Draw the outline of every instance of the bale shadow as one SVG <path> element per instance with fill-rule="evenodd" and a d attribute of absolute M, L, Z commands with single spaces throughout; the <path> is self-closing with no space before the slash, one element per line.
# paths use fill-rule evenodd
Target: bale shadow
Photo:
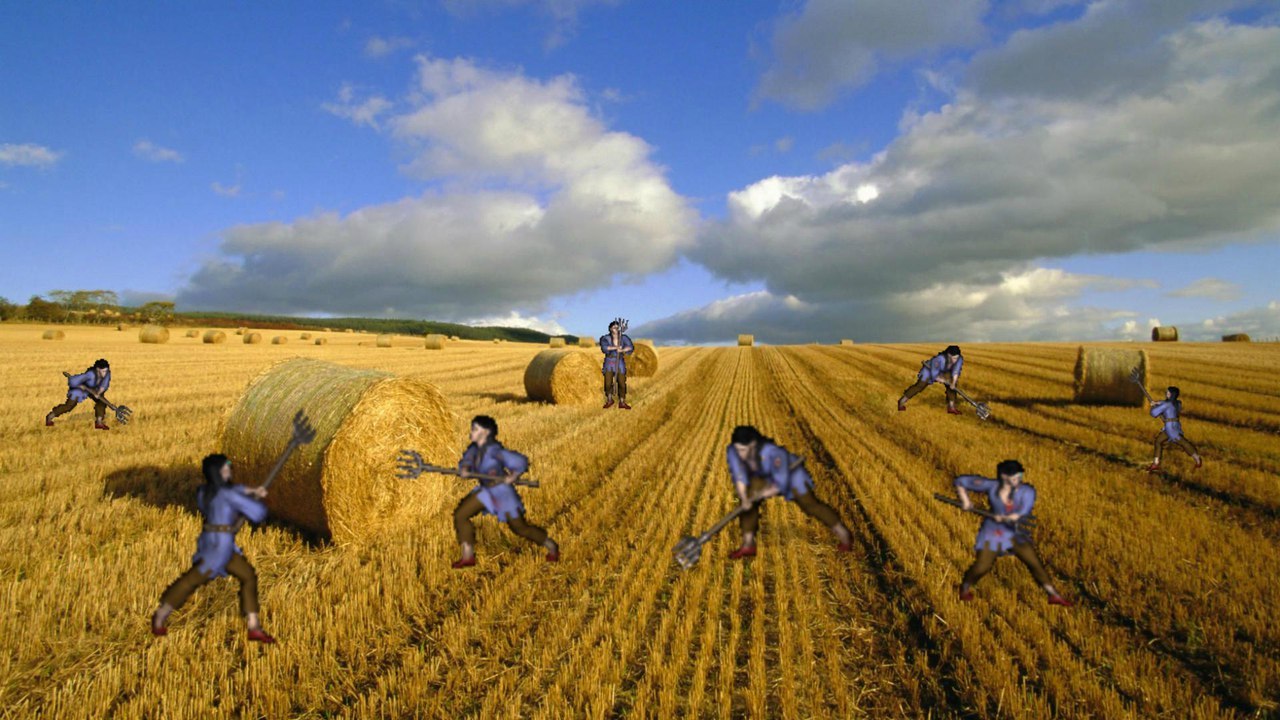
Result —
<path fill-rule="evenodd" d="M 195 501 L 197 488 L 204 482 L 198 466 L 165 467 L 147 465 L 123 468 L 109 473 L 104 480 L 103 494 L 107 497 L 133 499 L 158 508 L 179 507 L 187 514 L 198 520 L 201 516 Z M 287 533 L 312 549 L 326 546 L 329 542 L 327 538 L 269 517 L 263 526 L 277 528 Z"/>
<path fill-rule="evenodd" d="M 1016 398 L 993 398 L 991 402 L 1013 407 L 1028 408 L 1036 406 L 1051 407 L 1069 407 L 1079 405 L 1106 407 L 1107 405 L 1096 403 L 1084 403 L 1065 398 L 1034 398 L 1018 397 Z"/>
<path fill-rule="evenodd" d="M 483 392 L 473 394 L 474 396 L 492 400 L 499 403 L 506 402 L 511 402 L 517 404 L 538 404 L 542 401 L 531 399 L 526 396 L 514 393 L 505 393 Z"/>

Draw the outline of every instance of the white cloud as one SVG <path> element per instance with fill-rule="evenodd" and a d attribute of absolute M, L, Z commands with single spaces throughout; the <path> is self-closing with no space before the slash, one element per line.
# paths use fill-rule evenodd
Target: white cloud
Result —
<path fill-rule="evenodd" d="M 537 315 L 550 297 L 607 286 L 615 276 L 636 277 L 668 268 L 693 241 L 696 215 L 666 181 L 663 170 L 650 160 L 651 149 L 641 138 L 607 128 L 588 108 L 582 90 L 570 75 L 541 80 L 518 73 L 489 70 L 469 61 L 419 57 L 415 86 L 403 102 L 408 109 L 384 122 L 392 136 L 415 154 L 404 170 L 435 183 L 435 188 L 421 195 L 363 208 L 345 215 L 322 213 L 293 222 L 246 225 L 227 230 L 218 257 L 194 275 L 180 296 L 188 307 L 254 308 L 270 312 L 380 313 L 389 306 L 404 314 L 459 320 L 518 312 Z"/>
<path fill-rule="evenodd" d="M 55 151 L 45 146 L 27 143 L 23 144 L 7 144 L 0 144 L 0 165 L 38 167 L 49 167 L 57 163 L 65 153 L 61 151 Z"/>
<path fill-rule="evenodd" d="M 841 92 L 857 88 L 870 80 L 882 64 L 924 56 L 941 49 L 972 46 L 984 37 L 982 18 L 988 9 L 989 0 L 859 0 L 807 0 L 800 12 L 783 17 L 777 23 L 771 40 L 772 62 L 761 77 L 757 95 L 798 109 L 813 110 L 827 105 Z"/>
<path fill-rule="evenodd" d="M 348 83 L 344 83 L 339 90 L 337 103 L 323 103 L 322 108 L 333 115 L 350 121 L 357 125 L 365 125 L 378 129 L 378 116 L 390 110 L 393 104 L 385 98 L 378 95 L 372 95 L 360 101 L 356 100 L 354 87 Z"/>
<path fill-rule="evenodd" d="M 393 53 L 413 46 L 413 41 L 407 37 L 397 36 L 382 37 L 378 36 L 372 36 L 367 40 L 364 50 L 366 56 L 377 58 L 384 57 Z"/>
<path fill-rule="evenodd" d="M 133 151 L 135 155 L 152 162 L 167 162 L 180 163 L 184 161 L 183 155 L 176 150 L 157 145 L 146 139 L 140 139 L 133 146 Z"/>
<path fill-rule="evenodd" d="M 471 326 L 494 326 L 532 329 L 552 335 L 561 335 L 568 334 L 567 330 L 561 325 L 555 317 L 543 320 L 536 316 L 525 316 L 513 311 L 504 316 L 491 316 L 469 320 L 464 323 Z"/>
<path fill-rule="evenodd" d="M 1242 288 L 1239 284 L 1214 277 L 1206 277 L 1198 279 L 1184 287 L 1167 293 L 1170 297 L 1191 298 L 1203 298 L 1221 301 L 1229 301 L 1238 299 L 1241 295 Z"/>
<path fill-rule="evenodd" d="M 780 153 L 787 153 L 794 147 L 794 138 L 790 136 L 783 136 L 774 141 L 774 146 L 775 150 Z"/>
<path fill-rule="evenodd" d="M 224 197 L 237 197 L 241 191 L 241 186 L 239 183 L 229 186 L 224 185 L 216 181 L 211 183 L 211 189 L 217 194 Z"/>

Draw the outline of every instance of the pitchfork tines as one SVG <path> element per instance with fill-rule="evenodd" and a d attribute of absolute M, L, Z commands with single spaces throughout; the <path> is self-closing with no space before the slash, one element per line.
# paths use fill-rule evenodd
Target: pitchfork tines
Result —
<path fill-rule="evenodd" d="M 291 440 L 294 444 L 299 445 L 308 444 L 314 440 L 316 436 L 316 431 L 303 411 L 299 410 L 295 415 L 292 421 L 293 427 L 293 434 Z"/>

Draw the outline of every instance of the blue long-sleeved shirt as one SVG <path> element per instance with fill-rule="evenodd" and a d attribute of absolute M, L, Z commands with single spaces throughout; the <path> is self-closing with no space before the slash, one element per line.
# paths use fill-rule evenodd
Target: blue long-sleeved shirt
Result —
<path fill-rule="evenodd" d="M 504 448 L 497 440 L 489 440 L 483 447 L 473 443 L 468 446 L 458 464 L 458 469 L 483 474 L 498 476 L 506 475 L 509 470 L 518 473 L 526 472 L 529 465 L 527 457 L 520 453 Z M 495 516 L 499 521 L 506 522 L 522 514 L 524 509 L 521 499 L 514 486 L 506 484 L 498 484 L 487 488 L 481 482 L 471 493 L 477 495 L 487 512 Z"/>
<path fill-rule="evenodd" d="M 792 464 L 799 459 L 784 448 L 773 443 L 764 443 L 759 449 L 759 459 L 756 469 L 752 469 L 749 464 L 741 459 L 732 443 L 728 446 L 726 455 L 730 476 L 735 484 L 748 484 L 751 477 L 763 477 L 780 490 L 783 497 L 790 501 L 809 492 L 813 486 L 812 478 L 802 464 L 792 470 Z"/>
<path fill-rule="evenodd" d="M 1028 484 L 1019 484 L 1010 495 L 1010 502 L 1006 503 L 999 498 L 1000 481 L 976 475 L 962 475 L 955 478 L 954 486 L 973 492 L 980 492 L 987 495 L 991 512 L 1004 515 L 1015 514 L 1024 517 L 1031 513 L 1036 499 L 1036 492 L 1033 486 Z M 1015 541 L 1026 542 L 1030 538 L 1023 532 L 1015 528 L 1014 523 L 1001 523 L 985 517 L 979 529 L 974 550 L 993 550 L 1005 555 L 1011 550 Z"/>
<path fill-rule="evenodd" d="M 197 491 L 197 505 L 204 517 L 205 524 L 232 525 L 243 516 L 256 525 L 266 519 L 268 512 L 267 507 L 261 501 L 247 494 L 245 486 L 233 485 L 210 492 L 209 486 L 203 485 Z M 216 577 L 227 576 L 226 566 L 233 554 L 242 554 L 240 548 L 235 544 L 233 535 L 228 532 L 202 532 L 197 541 L 197 550 L 192 559 L 193 564 L 199 564 L 202 571 Z"/>
<path fill-rule="evenodd" d="M 95 369 L 90 369 L 86 372 L 71 376 L 68 380 L 68 397 L 76 402 L 81 402 L 91 397 L 83 388 L 91 388 L 100 395 L 104 394 L 109 388 L 111 376 L 110 368 L 106 370 L 100 381 Z"/>
<path fill-rule="evenodd" d="M 614 345 L 610 334 L 604 334 L 599 339 L 599 347 L 605 355 L 602 372 L 627 372 L 625 356 L 634 353 L 634 346 L 632 340 L 625 334 L 621 334 L 619 344 L 620 350 L 608 350 L 607 348 Z"/>
<path fill-rule="evenodd" d="M 949 374 L 952 382 L 958 381 L 964 364 L 963 357 L 958 357 L 953 367 L 947 368 L 947 357 L 945 353 L 939 353 L 924 363 L 918 376 L 920 380 L 929 383 L 937 382 L 944 374 Z"/>

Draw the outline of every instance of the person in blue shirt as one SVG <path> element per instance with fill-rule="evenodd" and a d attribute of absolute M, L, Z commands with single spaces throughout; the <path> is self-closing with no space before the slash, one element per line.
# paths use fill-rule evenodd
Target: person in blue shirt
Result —
<path fill-rule="evenodd" d="M 898 402 L 898 411 L 905 411 L 909 400 L 934 383 L 941 382 L 946 390 L 947 413 L 957 415 L 961 414 L 956 405 L 958 397 L 955 389 L 958 383 L 964 363 L 960 348 L 955 345 L 950 345 L 944 350 L 923 363 L 916 382 L 906 390 Z"/>
<path fill-rule="evenodd" d="M 1191 456 L 1197 469 L 1203 466 L 1202 460 L 1195 445 L 1183 435 L 1180 419 L 1182 404 L 1180 398 L 1180 389 L 1175 386 L 1169 386 L 1166 391 L 1165 400 L 1150 402 L 1150 416 L 1162 420 L 1163 426 L 1155 438 L 1154 447 L 1155 452 L 1153 463 L 1146 469 L 1151 472 L 1159 472 L 1165 446 L 1170 444 L 1178 447 Z"/>
<path fill-rule="evenodd" d="M 605 357 L 602 367 L 605 399 L 604 410 L 609 408 L 615 403 L 615 393 L 619 409 L 632 409 L 626 401 L 627 387 L 626 383 L 627 375 L 626 356 L 633 354 L 634 346 L 632 339 L 622 331 L 620 320 L 613 320 L 608 327 L 608 333 L 598 338 L 598 344 Z"/>
<path fill-rule="evenodd" d="M 56 406 L 46 415 L 45 426 L 53 426 L 55 418 L 71 411 L 80 403 L 92 397 L 86 390 L 92 389 L 99 397 L 103 397 L 110 386 L 111 376 L 108 360 L 100 358 L 84 372 L 67 378 L 68 390 L 65 402 Z M 95 429 L 104 430 L 110 429 L 105 422 L 107 407 L 102 401 L 94 399 Z"/>
<path fill-rule="evenodd" d="M 1024 468 L 1018 460 L 1005 460 L 996 465 L 997 480 L 976 475 L 962 475 L 954 478 L 954 486 L 962 506 L 967 510 L 973 507 L 967 492 L 980 492 L 986 494 L 993 517 L 984 519 L 980 527 L 975 545 L 976 559 L 965 573 L 960 587 L 959 598 L 963 601 L 971 601 L 974 597 L 972 587 L 992 569 L 997 558 L 1011 553 L 1024 564 L 1048 595 L 1048 603 L 1067 607 L 1073 604 L 1057 592 L 1044 568 L 1033 543 L 1023 528 L 1017 525 L 1018 520 L 1031 514 L 1036 498 L 1036 491 L 1032 485 L 1024 483 Z"/>
<path fill-rule="evenodd" d="M 166 621 L 171 613 L 182 606 L 195 590 L 213 579 L 234 575 L 240 583 L 240 609 L 246 620 L 249 640 L 271 644 L 276 641 L 260 627 L 256 571 L 244 557 L 234 538 L 237 523 L 242 517 L 257 525 L 267 518 L 267 507 L 261 502 L 267 493 L 265 488 L 251 488 L 231 483 L 231 461 L 223 454 L 212 454 L 204 458 L 202 465 L 205 482 L 197 491 L 197 506 L 204 518 L 202 531 L 197 540 L 197 549 L 192 558 L 192 567 L 171 584 L 162 594 L 159 606 L 152 616 L 151 631 L 158 636 L 167 634 Z"/>

